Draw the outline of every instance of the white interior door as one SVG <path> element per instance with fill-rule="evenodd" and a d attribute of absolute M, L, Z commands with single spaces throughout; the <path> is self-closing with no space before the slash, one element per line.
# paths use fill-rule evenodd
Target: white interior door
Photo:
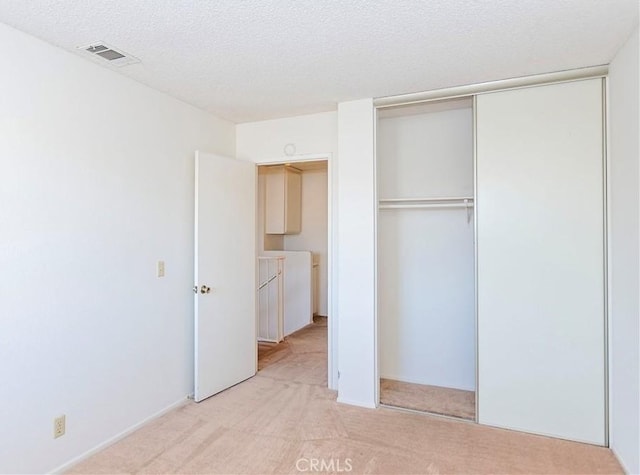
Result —
<path fill-rule="evenodd" d="M 605 445 L 605 308 L 603 126 L 602 80 L 588 80 L 485 94 L 477 97 L 477 204 L 478 370 L 479 423 Z"/>
<path fill-rule="evenodd" d="M 195 161 L 195 303 L 195 382 L 194 399 L 200 401 L 256 374 L 257 357 L 256 318 L 255 296 L 256 292 L 256 255 L 255 238 L 256 214 L 256 187 L 255 164 L 226 157 L 196 152 Z"/>

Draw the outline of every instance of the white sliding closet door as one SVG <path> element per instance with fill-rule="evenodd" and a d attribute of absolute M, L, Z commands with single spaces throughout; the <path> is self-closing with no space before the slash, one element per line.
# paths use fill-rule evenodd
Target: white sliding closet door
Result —
<path fill-rule="evenodd" d="M 601 78 L 485 94 L 477 97 L 477 214 L 479 423 L 605 445 L 605 360 L 603 115 Z"/>

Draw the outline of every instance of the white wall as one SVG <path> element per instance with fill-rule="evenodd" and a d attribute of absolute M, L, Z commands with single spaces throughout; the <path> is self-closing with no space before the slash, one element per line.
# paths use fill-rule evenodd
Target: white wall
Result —
<path fill-rule="evenodd" d="M 154 414 L 184 399 L 193 389 L 193 156 L 196 149 L 232 155 L 235 147 L 234 126 L 101 67 L 0 24 L 0 52 L 9 69 L 0 78 L 0 269 L 0 418 L 5 429 L 0 436 L 0 473 L 41 473 L 53 470 Z M 53 440 L 53 418 L 66 413 L 67 435 Z M 158 259 L 166 261 L 166 278 L 155 278 L 155 266 Z"/>
<path fill-rule="evenodd" d="M 473 132 L 471 99 L 440 102 L 424 105 L 419 109 L 414 106 L 412 115 L 400 115 L 403 109 L 383 110 L 379 113 L 377 136 L 377 182 L 379 199 L 392 198 L 411 198 L 473 196 Z M 450 108 L 444 108 L 448 102 Z"/>
<path fill-rule="evenodd" d="M 374 407 L 377 402 L 376 350 L 375 299 L 375 268 L 374 264 L 375 230 L 374 147 L 375 131 L 373 101 L 369 99 L 339 103 L 338 114 L 339 161 L 338 166 L 338 258 L 338 309 L 340 329 L 338 337 L 340 376 L 338 394 L 338 402 L 370 407 Z"/>
<path fill-rule="evenodd" d="M 611 63 L 609 76 L 610 150 L 610 226 L 611 230 L 610 249 L 611 280 L 610 285 L 610 343 L 611 390 L 610 399 L 611 413 L 610 428 L 611 432 L 610 445 L 629 473 L 640 473 L 640 356 L 639 352 L 640 338 L 639 320 L 640 308 L 639 217 L 640 213 L 639 192 L 639 129 L 640 125 L 639 64 L 639 37 L 637 28 Z"/>
<path fill-rule="evenodd" d="M 328 240 L 327 213 L 328 209 L 327 202 L 327 170 L 303 170 L 302 177 L 302 204 L 301 208 L 302 226 L 300 234 L 284 235 L 284 250 L 291 251 L 298 251 L 307 250 L 318 256 L 319 265 L 318 270 L 319 283 L 318 288 L 318 315 L 328 316 L 327 300 L 328 264 L 328 254 L 327 250 Z"/>
<path fill-rule="evenodd" d="M 381 209 L 378 214 L 378 310 L 380 369 L 380 378 L 475 391 L 474 226 L 464 208 L 430 209 Z M 473 197 L 473 131 L 471 101 L 467 101 L 461 109 L 456 100 L 452 110 L 436 110 L 423 106 L 424 113 L 382 119 L 383 111 L 377 125 L 377 193 L 379 198 Z"/>
<path fill-rule="evenodd" d="M 240 124 L 236 125 L 236 152 L 238 158 L 252 161 L 259 163 L 300 159 L 302 155 L 313 154 L 336 153 L 337 149 L 336 111 L 278 119 Z M 287 157 L 283 151 L 286 144 L 294 144 L 296 148 L 295 157 Z"/>

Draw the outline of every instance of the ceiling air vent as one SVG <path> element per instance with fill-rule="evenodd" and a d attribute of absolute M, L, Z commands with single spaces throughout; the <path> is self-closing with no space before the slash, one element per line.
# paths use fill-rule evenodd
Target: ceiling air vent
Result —
<path fill-rule="evenodd" d="M 86 46 L 79 47 L 78 49 L 85 52 L 100 61 L 106 61 L 108 64 L 119 67 L 128 65 L 140 62 L 140 60 L 129 54 L 123 51 L 110 46 L 103 42 L 97 42 Z"/>

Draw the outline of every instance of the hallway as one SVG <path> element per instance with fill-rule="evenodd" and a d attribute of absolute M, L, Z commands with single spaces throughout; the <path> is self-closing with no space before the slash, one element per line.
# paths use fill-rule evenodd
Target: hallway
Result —
<path fill-rule="evenodd" d="M 291 369 L 290 362 L 297 361 L 312 366 L 319 385 L 327 386 L 327 318 L 315 316 L 312 324 L 286 337 L 284 341 L 277 344 L 264 342 L 258 342 L 258 370 L 261 375 L 265 369 L 269 369 L 266 374 L 271 374 L 271 367 L 283 359 L 287 359 L 286 367 Z M 293 355 L 305 355 L 301 358 Z"/>

